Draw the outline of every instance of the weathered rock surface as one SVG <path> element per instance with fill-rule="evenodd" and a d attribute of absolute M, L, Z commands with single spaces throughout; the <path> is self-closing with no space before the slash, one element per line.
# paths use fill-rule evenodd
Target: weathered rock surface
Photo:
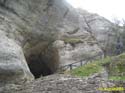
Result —
<path fill-rule="evenodd" d="M 81 18 L 79 18 L 83 20 L 82 23 L 84 24 L 84 28 L 89 32 L 89 31 L 92 32 L 92 33 L 98 41 L 102 44 L 104 44 L 107 38 L 110 31 L 109 29 L 109 25 L 110 26 L 114 23 L 112 23 L 108 20 L 103 17 L 99 16 L 98 14 L 90 13 L 85 10 L 81 10 L 79 9 L 78 11 L 80 15 Z"/>
<path fill-rule="evenodd" d="M 33 80 L 33 76 L 30 72 L 26 62 L 25 59 L 22 49 L 18 44 L 11 39 L 7 38 L 9 37 L 3 36 L 5 35 L 1 33 L 0 42 L 0 48 L 1 46 L 0 51 L 0 82 L 13 83 L 15 82 L 22 83 L 17 81 L 21 81 L 23 82 L 27 80 Z"/>
<path fill-rule="evenodd" d="M 59 63 L 59 65 L 63 65 L 77 61 L 81 60 L 87 56 L 98 54 L 101 50 L 98 45 L 96 40 L 91 36 L 90 32 L 87 32 L 82 26 L 82 22 L 80 21 L 78 12 L 64 1 L 65 0 L 26 0 L 0 0 L 0 30 L 1 36 L 0 40 L 1 42 L 0 44 L 2 48 L 0 50 L 1 50 L 0 65 L 1 72 L 0 76 L 1 81 L 3 77 L 8 77 L 8 75 L 11 81 L 22 78 L 21 79 L 25 78 L 29 81 L 29 78 L 33 79 L 33 77 L 29 71 L 33 72 L 41 71 L 37 73 L 42 73 L 42 71 L 49 71 L 45 73 L 56 71 L 55 70 L 55 68 L 57 68 Z M 30 67 L 30 71 L 27 65 L 27 64 L 27 62 Z M 40 69 L 44 67 L 45 68 L 50 68 L 48 69 Z M 43 66 L 44 63 L 47 66 Z M 39 65 L 41 67 L 36 67 Z M 57 65 L 53 65 L 53 64 L 57 64 Z"/>
<path fill-rule="evenodd" d="M 98 44 L 98 42 L 94 36 L 92 36 L 92 34 L 85 29 L 85 24 L 84 20 L 79 16 L 81 16 L 79 12 L 74 9 L 75 10 L 70 10 L 73 8 L 68 8 L 70 9 L 66 11 L 68 11 L 66 16 L 63 19 L 61 23 L 62 27 L 57 28 L 60 30 L 59 35 L 58 41 L 57 39 L 53 44 L 53 46 L 57 48 L 59 52 L 60 57 L 60 61 L 61 65 L 65 65 L 70 63 L 77 62 L 81 61 L 81 60 L 86 58 L 92 56 L 99 54 L 100 52 L 104 53 L 103 52 Z M 73 12 L 75 13 L 72 13 Z"/>

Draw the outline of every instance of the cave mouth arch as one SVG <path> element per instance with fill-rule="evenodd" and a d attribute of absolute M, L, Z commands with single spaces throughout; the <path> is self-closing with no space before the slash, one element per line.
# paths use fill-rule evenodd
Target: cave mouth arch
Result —
<path fill-rule="evenodd" d="M 34 76 L 36 78 L 40 78 L 41 76 L 45 76 L 50 75 L 56 73 L 57 70 L 59 65 L 59 59 L 58 50 L 52 46 L 45 43 L 45 44 L 43 43 L 41 43 L 34 46 L 30 47 L 28 47 L 28 48 L 23 51 L 25 51 L 24 54 L 26 58 L 27 63 L 31 72 Z"/>

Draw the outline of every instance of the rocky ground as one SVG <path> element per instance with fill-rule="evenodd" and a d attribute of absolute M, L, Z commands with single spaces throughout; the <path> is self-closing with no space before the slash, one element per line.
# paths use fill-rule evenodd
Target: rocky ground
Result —
<path fill-rule="evenodd" d="M 58 75 L 51 75 L 46 77 L 40 78 L 34 81 L 29 83 L 22 86 L 17 86 L 11 85 L 7 87 L 4 88 L 4 92 L 1 93 L 125 93 L 123 92 L 106 92 L 102 91 L 104 92 L 98 90 L 98 88 L 100 88 L 104 87 L 104 88 L 108 87 L 112 87 L 114 86 L 113 81 L 108 81 L 104 79 L 100 79 L 98 75 L 94 76 L 94 80 L 93 77 L 85 78 L 84 79 L 72 76 L 66 75 L 56 74 Z"/>

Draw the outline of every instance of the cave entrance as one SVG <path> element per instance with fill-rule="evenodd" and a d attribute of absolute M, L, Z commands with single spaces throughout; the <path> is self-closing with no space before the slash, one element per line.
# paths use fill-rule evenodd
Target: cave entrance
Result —
<path fill-rule="evenodd" d="M 28 64 L 29 68 L 31 72 L 34 76 L 36 78 L 38 78 L 42 76 L 45 76 L 53 74 L 56 72 L 59 64 L 59 61 L 58 50 L 50 45 L 41 43 L 42 44 L 37 44 L 37 45 L 32 47 L 24 50 L 26 52 L 24 53 Z"/>

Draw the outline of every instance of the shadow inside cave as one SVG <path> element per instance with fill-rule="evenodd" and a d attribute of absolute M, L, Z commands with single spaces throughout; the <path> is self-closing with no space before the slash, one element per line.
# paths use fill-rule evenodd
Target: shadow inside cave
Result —
<path fill-rule="evenodd" d="M 39 56 L 34 57 L 34 56 L 30 58 L 30 63 L 28 65 L 32 74 L 36 77 L 34 78 L 39 78 L 41 76 L 46 76 L 54 73 L 54 71 L 52 71 L 50 67 L 48 66 L 50 65 L 46 65 L 48 64 L 43 61 L 45 60 L 41 60 L 43 59 L 38 57 Z"/>
<path fill-rule="evenodd" d="M 59 59 L 58 50 L 55 48 L 51 46 L 47 47 L 49 46 L 44 46 L 39 44 L 29 49 L 27 50 L 29 51 L 25 51 L 25 54 L 24 52 L 26 59 L 27 63 L 31 72 L 34 76 L 36 78 L 40 78 L 41 76 L 45 76 L 53 74 L 56 72 L 59 65 Z"/>

